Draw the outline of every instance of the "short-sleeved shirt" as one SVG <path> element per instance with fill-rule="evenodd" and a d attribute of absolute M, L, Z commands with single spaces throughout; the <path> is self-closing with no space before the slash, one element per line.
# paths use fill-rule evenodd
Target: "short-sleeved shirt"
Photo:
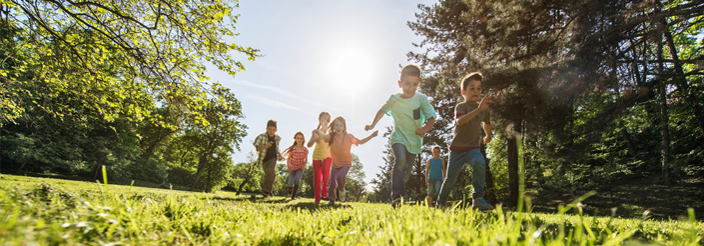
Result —
<path fill-rule="evenodd" d="M 462 150 L 467 150 L 479 147 L 482 140 L 480 134 L 482 129 L 481 124 L 483 122 L 490 124 L 490 111 L 489 107 L 478 114 L 468 122 L 462 125 L 458 125 L 459 118 L 473 111 L 478 108 L 479 104 L 470 104 L 463 102 L 456 104 L 455 111 L 455 124 L 454 135 L 449 149 Z"/>
<path fill-rule="evenodd" d="M 328 143 L 323 140 L 319 140 L 315 145 L 312 157 L 312 160 L 323 160 L 329 157 L 331 157 L 330 150 Z"/>
<path fill-rule="evenodd" d="M 295 146 L 289 151 L 289 156 L 287 160 L 287 171 L 289 172 L 299 170 L 304 168 L 306 164 L 307 160 L 308 152 L 308 148 L 304 147 L 300 150 L 296 150 Z"/>
<path fill-rule="evenodd" d="M 255 139 L 253 143 L 254 146 L 257 147 L 264 145 L 268 143 L 269 139 L 268 133 L 265 132 L 265 133 L 258 135 Z M 257 162 L 261 164 L 264 160 L 267 155 L 268 150 L 269 148 L 259 151 Z M 278 155 L 278 148 L 281 138 L 281 137 L 275 134 L 274 136 L 275 142 L 274 147 L 275 145 L 276 155 Z"/>
<path fill-rule="evenodd" d="M 417 129 L 422 127 L 428 119 L 436 117 L 436 113 L 425 94 L 418 93 L 407 99 L 400 97 L 400 93 L 390 96 L 386 103 L 382 106 L 381 110 L 386 114 L 393 117 L 394 121 L 394 129 L 390 137 L 390 145 L 397 143 L 402 143 L 411 154 L 420 154 L 422 150 L 422 137 L 415 134 Z"/>
<path fill-rule="evenodd" d="M 351 145 L 359 145 L 359 140 L 351 134 L 347 133 L 343 135 L 336 135 L 333 141 L 330 145 L 330 152 L 332 156 L 332 167 L 336 168 L 340 168 L 344 166 L 352 167 Z"/>
<path fill-rule="evenodd" d="M 430 165 L 428 177 L 429 180 L 434 180 L 443 179 L 442 164 L 443 160 L 442 158 L 436 159 L 431 158 L 430 161 Z"/>

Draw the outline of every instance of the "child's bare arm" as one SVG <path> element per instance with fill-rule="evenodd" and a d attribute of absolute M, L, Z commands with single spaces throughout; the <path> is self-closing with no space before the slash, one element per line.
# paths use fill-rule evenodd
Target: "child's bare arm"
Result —
<path fill-rule="evenodd" d="M 423 127 L 416 130 L 416 134 L 419 136 L 423 137 L 433 126 L 435 122 L 435 118 L 430 118 Z"/>
<path fill-rule="evenodd" d="M 429 175 L 430 161 L 429 159 L 427 162 L 425 173 L 426 186 L 427 185 L 429 185 L 429 178 L 428 180 Z"/>
<path fill-rule="evenodd" d="M 308 143 L 307 142 L 307 147 L 310 148 L 319 140 L 319 138 L 316 134 L 316 132 L 314 129 L 311 134 L 311 137 Z"/>
<path fill-rule="evenodd" d="M 488 123 L 484 123 L 483 126 L 484 132 L 485 130 L 486 137 L 484 138 L 484 142 L 489 144 L 492 138 L 492 125 Z"/>
<path fill-rule="evenodd" d="M 375 130 L 372 134 L 365 138 L 360 140 L 359 143 L 360 145 L 365 143 L 372 139 L 372 138 L 377 136 L 378 134 L 378 129 L 376 132 Z"/>
<path fill-rule="evenodd" d="M 490 104 L 491 104 L 495 102 L 491 100 L 493 97 L 493 95 L 488 95 L 484 97 L 480 103 L 478 108 L 467 114 L 462 116 L 458 119 L 457 118 L 457 123 L 458 125 L 462 125 L 468 122 L 475 117 L 481 112 L 487 108 L 488 108 Z"/>
<path fill-rule="evenodd" d="M 365 130 L 370 130 L 374 129 L 375 126 L 378 122 L 384 115 L 385 113 L 380 109 L 376 114 L 371 125 L 367 125 L 365 126 Z"/>

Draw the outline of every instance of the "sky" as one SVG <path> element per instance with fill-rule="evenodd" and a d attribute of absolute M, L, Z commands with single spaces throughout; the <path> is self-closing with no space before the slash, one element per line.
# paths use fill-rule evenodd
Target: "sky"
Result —
<path fill-rule="evenodd" d="M 401 91 L 398 85 L 400 66 L 411 63 L 405 55 L 410 51 L 421 51 L 411 44 L 423 41 L 407 25 L 407 21 L 414 21 L 420 3 L 430 5 L 435 1 L 408 0 L 314 1 L 243 0 L 234 12 L 240 16 L 236 25 L 238 35 L 234 40 L 236 44 L 261 50 L 262 57 L 250 62 L 242 55 L 234 54 L 244 65 L 246 70 L 238 72 L 234 77 L 214 69 L 209 69 L 207 76 L 231 89 L 241 103 L 245 118 L 241 120 L 248 128 L 248 133 L 233 156 L 234 163 L 247 162 L 248 153 L 256 151 L 253 145 L 254 138 L 265 131 L 267 120 L 272 119 L 278 121 L 278 135 L 282 137 L 280 150 L 293 144 L 293 135 L 300 130 L 309 140 L 311 131 L 318 125 L 317 116 L 322 111 L 330 112 L 332 117 L 343 116 L 347 121 L 347 131 L 361 140 L 373 131 L 365 131 L 364 126 L 371 123 L 375 114 L 390 96 Z M 352 148 L 352 152 L 360 157 L 367 184 L 379 173 L 388 139 L 382 136 L 386 126 L 394 125 L 391 116 L 386 116 L 375 126 L 380 135 L 365 144 Z"/>

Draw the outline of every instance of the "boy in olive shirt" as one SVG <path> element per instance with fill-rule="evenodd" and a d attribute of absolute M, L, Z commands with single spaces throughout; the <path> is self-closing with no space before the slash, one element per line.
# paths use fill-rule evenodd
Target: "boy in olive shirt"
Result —
<path fill-rule="evenodd" d="M 491 205 L 486 202 L 483 197 L 485 194 L 485 172 L 486 168 L 484 156 L 480 153 L 480 141 L 482 141 L 480 134 L 482 126 L 487 136 L 482 140 L 486 143 L 491 142 L 492 132 L 492 127 L 490 123 L 490 114 L 489 105 L 493 103 L 491 95 L 486 96 L 477 104 L 481 91 L 482 75 L 477 72 L 467 75 L 462 79 L 461 92 L 465 101 L 457 104 L 455 108 L 455 123 L 454 136 L 450 146 L 450 152 L 449 163 L 446 177 L 442 185 L 437 205 L 443 207 L 447 201 L 447 198 L 461 170 L 465 164 L 469 164 L 473 168 L 472 181 L 473 191 L 472 195 L 473 199 L 473 205 L 472 207 L 481 211 L 495 209 Z"/>

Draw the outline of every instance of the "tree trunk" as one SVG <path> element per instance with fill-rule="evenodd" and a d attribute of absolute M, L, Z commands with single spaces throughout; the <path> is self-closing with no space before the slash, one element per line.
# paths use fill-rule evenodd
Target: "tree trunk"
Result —
<path fill-rule="evenodd" d="M 195 179 L 192 185 L 189 190 L 195 190 L 195 188 L 198 182 L 204 168 L 205 168 L 207 160 L 209 154 L 206 153 L 199 158 L 199 163 Z"/>
<path fill-rule="evenodd" d="M 250 176 L 246 178 L 245 179 L 239 186 L 237 190 L 236 195 L 240 195 L 243 189 L 243 188 L 248 181 L 250 180 L 251 176 Z"/>
<path fill-rule="evenodd" d="M 676 75 L 673 79 L 684 96 L 685 101 L 692 106 L 694 115 L 697 120 L 700 131 L 704 136 L 704 116 L 702 113 L 702 107 L 695 95 L 691 92 L 683 70 L 682 65 L 679 59 L 677 51 L 678 50 L 674 43 L 672 35 L 664 18 L 660 18 L 660 28 L 666 40 L 674 65 Z M 662 62 L 662 45 L 660 41 L 658 49 L 659 49 L 658 59 L 660 62 L 659 66 L 663 65 Z M 664 69 L 660 69 L 659 74 L 664 74 Z M 664 77 L 662 81 L 665 81 Z"/>
<path fill-rule="evenodd" d="M 662 177 L 663 184 L 670 185 L 669 168 L 668 160 L 669 156 L 669 148 L 670 144 L 669 135 L 669 126 L 668 128 L 669 117 L 667 109 L 667 79 L 661 76 L 664 74 L 663 49 L 663 45 L 661 39 L 657 46 L 657 56 L 659 61 L 658 66 L 658 71 L 661 75 L 659 83 L 660 99 L 661 118 L 662 140 L 662 163 L 661 165 Z M 663 20 L 659 29 L 664 30 L 668 27 L 664 24 L 664 20 Z"/>
<path fill-rule="evenodd" d="M 508 165 L 509 183 L 509 206 L 517 206 L 518 204 L 519 189 L 518 176 L 518 159 L 517 138 L 510 132 L 508 137 L 507 152 Z"/>
<path fill-rule="evenodd" d="M 621 128 L 620 133 L 622 137 L 626 143 L 630 156 L 636 159 L 638 158 L 637 154 L 637 150 L 629 134 L 625 128 Z"/>
<path fill-rule="evenodd" d="M 485 158 L 486 167 L 485 178 L 486 183 L 485 188 L 486 193 L 485 195 L 485 199 L 491 204 L 496 204 L 498 203 L 495 191 L 495 187 L 494 183 L 493 176 L 490 169 L 490 161 L 491 161 L 486 154 L 486 149 L 484 144 L 482 144 L 481 147 L 481 151 Z"/>

